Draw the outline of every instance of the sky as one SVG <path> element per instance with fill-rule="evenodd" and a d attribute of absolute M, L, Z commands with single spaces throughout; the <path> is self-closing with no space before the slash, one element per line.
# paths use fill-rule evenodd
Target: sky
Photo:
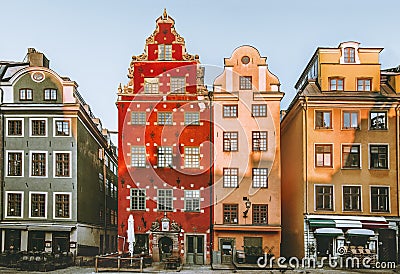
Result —
<path fill-rule="evenodd" d="M 66 76 L 77 82 L 79 86 L 78 90 L 90 106 L 94 114 L 102 120 L 103 126 L 112 130 L 117 130 L 117 110 L 115 105 L 118 83 L 128 84 L 127 72 L 132 55 L 139 55 L 143 52 L 146 38 L 151 35 L 155 28 L 155 20 L 163 13 L 164 7 L 175 22 L 176 31 L 185 38 L 187 53 L 200 55 L 200 63 L 206 66 L 206 83 L 210 90 L 214 79 L 223 67 L 223 59 L 231 56 L 234 49 L 242 45 L 251 45 L 257 48 L 262 56 L 266 57 L 270 72 L 278 76 L 285 96 L 281 104 L 282 110 L 287 107 L 295 95 L 295 84 L 317 47 L 336 47 L 343 41 L 359 41 L 362 47 L 383 47 L 380 59 L 383 69 L 400 65 L 400 37 L 397 24 L 400 7 L 400 1 L 396 0 L 375 1 L 369 0 L 337 0 L 333 1 L 315 0 L 301 0 L 258 1 L 254 0 L 238 1 L 234 0 L 204 1 L 173 0 L 169 1 L 101 0 L 70 0 L 66 1 L 44 0 L 0 0 L 0 61 L 22 61 L 27 53 L 27 48 L 32 47 L 45 54 L 50 61 L 50 68 L 61 76 Z"/>

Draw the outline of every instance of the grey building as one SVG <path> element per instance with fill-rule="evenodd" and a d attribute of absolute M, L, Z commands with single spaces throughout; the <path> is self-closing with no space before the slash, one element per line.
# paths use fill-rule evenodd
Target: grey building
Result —
<path fill-rule="evenodd" d="M 49 68 L 49 61 L 42 53 L 30 48 L 24 62 L 0 62 L 0 96 L 1 156 L 0 232 L 0 251 L 23 251 L 72 252 L 78 255 L 91 255 L 115 251 L 117 239 L 117 166 L 116 150 L 111 141 L 109 132 L 102 128 L 101 120 L 95 117 L 77 89 L 78 85 L 66 77 L 62 77 Z"/>

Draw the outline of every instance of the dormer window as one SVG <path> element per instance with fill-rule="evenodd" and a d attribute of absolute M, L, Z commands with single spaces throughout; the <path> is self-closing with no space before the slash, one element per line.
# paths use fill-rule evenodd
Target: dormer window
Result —
<path fill-rule="evenodd" d="M 168 45 L 163 44 L 159 45 L 158 46 L 158 60 L 172 60 L 172 45 Z"/>
<path fill-rule="evenodd" d="M 355 48 L 351 47 L 347 47 L 343 49 L 344 53 L 344 62 L 347 63 L 355 63 Z"/>

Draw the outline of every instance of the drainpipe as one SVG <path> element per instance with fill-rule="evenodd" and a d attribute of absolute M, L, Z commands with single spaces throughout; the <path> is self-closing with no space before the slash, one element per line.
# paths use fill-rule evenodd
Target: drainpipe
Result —
<path fill-rule="evenodd" d="M 104 188 L 103 186 L 104 192 L 104 230 L 103 249 L 103 254 L 106 249 L 106 244 L 107 226 L 107 192 L 108 190 L 106 185 L 107 177 L 105 161 L 106 152 L 105 154 L 105 148 L 102 148 L 103 164 L 103 180 Z"/>
<path fill-rule="evenodd" d="M 5 152 L 4 154 L 5 149 L 4 146 L 5 126 L 4 119 L 4 115 L 2 110 L 0 110 L 1 113 L 0 124 L 2 130 L 0 139 L 1 145 L 1 156 L 0 156 L 2 159 L 3 167 L 0 171 L 1 175 L 0 182 L 0 221 L 3 221 L 4 216 L 3 215 L 4 209 L 7 207 L 4 203 L 4 186 L 5 188 L 4 175 L 5 170 L 4 167 L 6 162 L 5 157 Z M 3 94 L 4 92 L 2 88 L 0 88 L 0 106 L 2 105 L 3 101 Z M 0 233 L 0 241 L 2 236 Z M 2 252 L 1 246 L 0 248 L 0 252 Z M 1 229 L 0 232 L 2 231 Z"/>
<path fill-rule="evenodd" d="M 399 196 L 400 198 L 399 191 L 399 185 L 400 181 L 399 176 L 400 176 L 399 169 L 399 159 L 400 155 L 399 150 L 400 141 L 399 130 L 399 122 L 400 108 L 400 104 L 398 104 L 395 109 L 396 119 L 396 147 L 396 180 L 397 206 L 397 215 L 398 217 L 400 213 Z M 399 235 L 398 226 L 396 226 L 396 246 L 397 256 L 396 260 L 398 264 L 399 258 L 399 253 L 398 255 L 399 249 L 399 243 L 398 239 Z"/>
<path fill-rule="evenodd" d="M 209 99 L 209 103 L 210 115 L 209 113 L 210 121 L 209 120 L 210 127 L 209 131 L 210 137 L 210 156 L 209 154 L 210 160 L 210 166 L 209 173 L 210 187 L 209 185 L 210 193 L 210 229 L 210 263 L 212 266 L 213 262 L 213 210 L 214 206 L 213 201 L 213 186 L 214 188 L 213 181 L 213 161 L 214 157 L 213 152 L 213 146 L 211 140 L 213 140 L 213 104 L 212 106 L 213 98 L 213 93 L 209 91 L 208 95 Z"/>
<path fill-rule="evenodd" d="M 304 202 L 305 208 L 303 209 L 305 213 L 305 217 L 309 216 L 308 215 L 308 161 L 308 150 L 307 152 L 308 146 L 308 98 L 306 95 L 305 98 L 303 105 L 303 112 L 304 116 L 303 123 L 303 139 L 304 143 L 303 148 L 303 154 L 305 158 L 303 169 L 305 173 L 304 176 L 305 189 L 304 198 Z M 310 243 L 309 227 L 307 227 L 307 218 L 304 218 L 304 224 L 306 227 L 307 235 L 306 252 L 306 256 L 310 258 L 310 252 L 308 246 Z"/>

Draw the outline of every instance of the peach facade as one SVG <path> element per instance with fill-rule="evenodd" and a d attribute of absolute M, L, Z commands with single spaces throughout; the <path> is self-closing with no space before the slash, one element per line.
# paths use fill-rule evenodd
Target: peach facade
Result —
<path fill-rule="evenodd" d="M 283 96 L 278 78 L 269 71 L 266 62 L 266 58 L 261 57 L 257 49 L 250 46 L 243 46 L 236 49 L 230 58 L 225 58 L 225 70 L 214 82 L 213 114 L 214 128 L 214 149 L 215 153 L 214 172 L 214 244 L 213 248 L 216 262 L 229 262 L 237 249 L 245 252 L 246 261 L 252 263 L 260 255 L 265 252 L 280 256 L 281 226 L 281 205 L 280 134 L 280 101 Z"/>

